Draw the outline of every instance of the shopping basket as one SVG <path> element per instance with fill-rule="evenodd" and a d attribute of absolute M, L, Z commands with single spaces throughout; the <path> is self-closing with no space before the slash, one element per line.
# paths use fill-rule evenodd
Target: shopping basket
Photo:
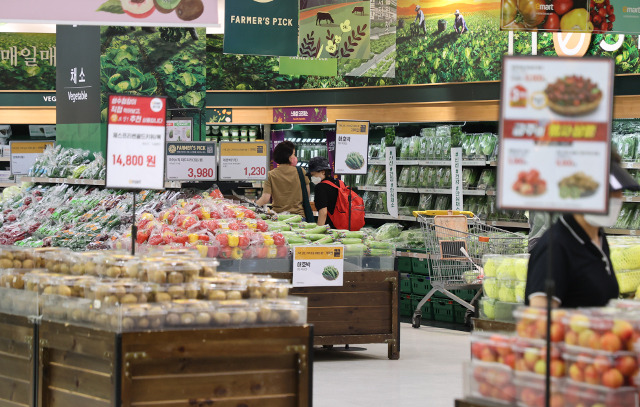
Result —
<path fill-rule="evenodd" d="M 475 312 L 474 304 L 481 294 L 483 272 L 480 266 L 483 254 L 512 254 L 527 253 L 527 240 L 526 236 L 487 225 L 478 218 L 471 212 L 453 211 L 417 211 L 412 213 L 418 218 L 424 235 L 425 247 L 431 261 L 430 275 L 431 289 L 417 306 L 412 318 L 412 324 L 413 328 L 419 328 L 421 323 L 421 307 L 438 291 L 465 307 L 472 312 Z M 470 289 L 478 290 L 474 298 L 469 303 L 462 299 L 449 290 Z"/>

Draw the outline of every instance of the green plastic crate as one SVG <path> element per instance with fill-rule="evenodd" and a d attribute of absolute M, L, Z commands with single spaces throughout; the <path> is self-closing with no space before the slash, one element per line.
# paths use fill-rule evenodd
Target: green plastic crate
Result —
<path fill-rule="evenodd" d="M 433 320 L 433 310 L 431 302 L 431 298 L 421 307 L 422 315 L 422 320 Z M 415 311 L 420 301 L 422 300 L 423 296 L 415 295 L 411 295 L 412 308 L 412 312 Z"/>
<path fill-rule="evenodd" d="M 454 305 L 454 321 L 457 323 L 464 324 L 465 322 L 465 317 L 467 310 L 467 308 L 459 304 L 454 302 L 453 307 Z"/>
<path fill-rule="evenodd" d="M 424 275 L 428 276 L 430 273 L 430 260 L 428 259 L 412 258 L 412 269 L 414 274 Z"/>
<path fill-rule="evenodd" d="M 405 294 L 401 294 L 400 297 L 399 308 L 399 312 L 401 317 L 411 317 L 413 314 L 413 310 L 412 306 L 411 295 Z"/>
<path fill-rule="evenodd" d="M 465 289 L 463 290 L 452 290 L 452 293 L 456 295 L 463 300 L 469 302 L 473 299 L 477 291 L 473 289 Z"/>
<path fill-rule="evenodd" d="M 424 296 L 430 291 L 431 285 L 430 281 L 428 277 L 412 274 L 410 275 L 411 285 L 411 290 L 412 294 Z"/>
<path fill-rule="evenodd" d="M 404 294 L 411 294 L 411 289 L 412 291 L 411 284 L 410 276 L 411 275 L 402 273 L 400 279 L 400 292 Z"/>
<path fill-rule="evenodd" d="M 398 271 L 400 272 L 407 273 L 411 273 L 412 271 L 412 262 L 410 257 L 397 257 L 398 265 Z"/>
<path fill-rule="evenodd" d="M 433 298 L 432 303 L 434 318 L 436 321 L 445 322 L 455 322 L 454 312 L 453 301 L 449 300 Z"/>

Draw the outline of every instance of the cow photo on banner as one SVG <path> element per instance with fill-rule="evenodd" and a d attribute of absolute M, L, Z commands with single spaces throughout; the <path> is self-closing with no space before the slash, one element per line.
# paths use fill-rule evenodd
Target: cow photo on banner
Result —
<path fill-rule="evenodd" d="M 226 0 L 225 7 L 224 53 L 231 54 L 277 56 L 297 56 L 298 26 L 298 0 Z"/>
<path fill-rule="evenodd" d="M 345 2 L 341 0 L 300 0 L 300 14 L 299 19 L 300 23 L 299 38 L 299 56 L 315 58 L 342 58 L 365 59 L 370 57 L 370 42 L 371 10 L 370 1 Z"/>

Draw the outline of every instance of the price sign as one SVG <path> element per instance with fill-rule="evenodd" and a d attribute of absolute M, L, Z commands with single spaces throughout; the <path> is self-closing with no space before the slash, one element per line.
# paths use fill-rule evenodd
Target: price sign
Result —
<path fill-rule="evenodd" d="M 337 174 L 367 174 L 369 126 L 369 121 L 356 121 L 338 120 L 336 124 L 335 172 Z"/>
<path fill-rule="evenodd" d="M 106 186 L 110 188 L 135 189 L 164 189 L 165 149 L 166 98 L 146 96 L 131 96 L 109 95 L 106 173 Z"/>
<path fill-rule="evenodd" d="M 180 119 L 175 119 L 167 120 L 166 129 L 166 142 L 185 141 L 192 141 L 193 125 L 193 118 L 182 118 Z"/>
<path fill-rule="evenodd" d="M 294 251 L 293 264 L 293 286 L 298 287 L 321 286 L 343 286 L 344 260 L 344 246 L 297 246 Z"/>
<path fill-rule="evenodd" d="M 567 212 L 602 213 L 607 211 L 609 180 L 609 170 L 614 68 L 612 60 L 601 58 L 581 58 L 505 57 L 503 67 L 497 197 L 499 207 L 506 209 L 528 209 Z"/>
<path fill-rule="evenodd" d="M 216 180 L 216 142 L 186 142 L 184 143 L 167 143 L 167 148 L 166 153 L 167 157 L 166 166 L 167 164 L 166 176 L 167 180 L 178 181 L 207 181 Z"/>
<path fill-rule="evenodd" d="M 226 181 L 263 181 L 267 179 L 268 166 L 267 149 L 267 144 L 263 142 L 245 142 L 241 143 L 235 142 L 220 142 L 220 160 L 219 179 Z"/>
<path fill-rule="evenodd" d="M 35 163 L 36 159 L 42 155 L 47 146 L 52 146 L 55 142 L 15 141 L 10 141 L 10 150 L 11 152 L 10 157 L 11 163 L 10 167 L 12 175 L 28 175 L 30 169 Z"/>

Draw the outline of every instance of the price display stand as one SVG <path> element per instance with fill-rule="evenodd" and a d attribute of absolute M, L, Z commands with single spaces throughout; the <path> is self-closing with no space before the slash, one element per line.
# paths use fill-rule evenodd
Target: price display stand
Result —
<path fill-rule="evenodd" d="M 497 200 L 499 208 L 571 213 L 606 213 L 608 209 L 610 146 L 612 113 L 614 65 L 612 59 L 596 58 L 557 58 L 510 56 L 504 58 L 501 88 L 500 119 L 500 145 L 498 171 Z M 550 402 L 551 313 L 552 299 L 555 291 L 553 251 L 555 238 L 552 227 L 547 233 L 551 233 L 548 243 L 548 263 L 545 285 L 547 300 L 546 386 L 545 393 L 547 407 Z M 577 178 L 588 179 L 587 183 L 576 184 Z M 581 185 L 588 185 L 590 189 L 582 189 Z M 567 95 L 573 95 L 573 99 L 567 100 Z"/>
<path fill-rule="evenodd" d="M 106 176 L 106 188 L 127 189 L 132 191 L 133 197 L 132 244 L 131 251 L 134 255 L 137 233 L 135 208 L 136 204 L 135 191 L 146 189 L 159 190 L 164 189 L 165 155 L 166 97 L 139 96 L 109 95 Z"/>
<path fill-rule="evenodd" d="M 220 142 L 220 156 L 219 181 L 266 181 L 267 175 L 269 165 L 268 160 L 268 150 L 266 142 L 245 142 L 241 143 L 235 142 Z"/>

